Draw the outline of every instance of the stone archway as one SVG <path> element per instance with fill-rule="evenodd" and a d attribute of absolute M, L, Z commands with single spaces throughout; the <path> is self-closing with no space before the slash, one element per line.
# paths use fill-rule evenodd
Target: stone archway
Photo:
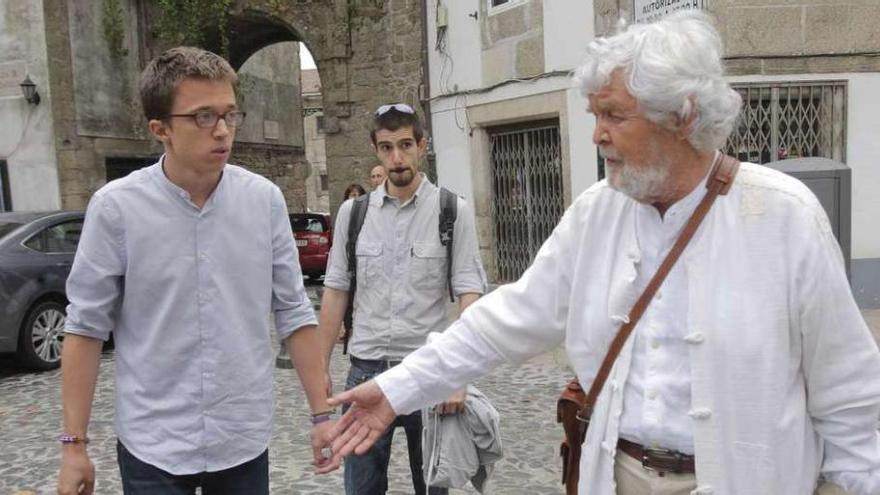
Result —
<path fill-rule="evenodd" d="M 293 40 L 305 43 L 314 57 L 322 84 L 325 142 L 332 212 L 338 207 L 343 189 L 351 182 L 366 184 L 368 171 L 376 162 L 370 146 L 368 132 L 372 110 L 382 103 L 404 101 L 414 106 L 419 106 L 419 87 L 422 81 L 422 4 L 414 0 L 337 0 L 321 2 L 301 2 L 270 0 L 239 0 L 229 24 L 230 36 L 229 55 L 234 66 L 262 47 L 281 40 Z"/>
<path fill-rule="evenodd" d="M 419 107 L 419 88 L 423 78 L 422 3 L 416 0 L 234 0 L 228 25 L 229 58 L 236 69 L 260 49 L 281 41 L 305 42 L 315 60 L 321 78 L 327 163 L 332 212 L 338 207 L 342 190 L 349 182 L 367 183 L 367 171 L 375 162 L 367 134 L 372 110 L 382 103 L 403 101 Z M 137 75 L 146 62 L 165 48 L 157 37 L 158 12 L 154 3 L 135 0 L 120 2 L 125 12 L 122 25 L 126 50 L 116 56 L 99 33 L 100 6 L 64 0 L 43 0 L 50 68 L 51 101 L 62 203 L 65 208 L 84 208 L 91 194 L 106 181 L 103 164 L 109 156 L 153 157 L 162 151 L 143 131 L 143 122 L 135 99 Z M 309 169 L 293 166 L 288 170 L 275 170 L 268 174 L 277 180 L 299 182 Z M 90 96 L 89 85 L 100 85 L 110 104 L 101 104 Z M 262 153 L 274 152 L 267 147 Z"/>
<path fill-rule="evenodd" d="M 415 107 L 420 106 L 419 89 L 422 79 L 422 4 L 414 0 L 336 0 L 321 2 L 302 2 L 270 0 L 238 0 L 229 21 L 229 59 L 236 69 L 252 54 L 264 47 L 280 41 L 297 41 L 305 43 L 315 59 L 322 87 L 326 155 L 332 212 L 339 206 L 343 189 L 351 182 L 367 184 L 368 171 L 376 162 L 368 137 L 371 113 L 379 104 L 404 101 Z"/>

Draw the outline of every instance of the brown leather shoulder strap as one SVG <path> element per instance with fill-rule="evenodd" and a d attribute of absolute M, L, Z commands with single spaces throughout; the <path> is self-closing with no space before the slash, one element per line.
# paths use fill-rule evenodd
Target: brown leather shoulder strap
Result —
<path fill-rule="evenodd" d="M 673 266 L 680 256 L 702 222 L 718 195 L 726 195 L 732 185 L 739 167 L 739 161 L 727 155 L 719 154 L 719 158 L 715 160 L 707 186 L 708 191 L 696 208 L 671 249 L 639 298 L 630 311 L 626 321 L 615 337 L 588 392 L 585 405 L 577 414 L 583 422 L 592 415 L 592 410 L 614 363 L 624 344 Z"/>

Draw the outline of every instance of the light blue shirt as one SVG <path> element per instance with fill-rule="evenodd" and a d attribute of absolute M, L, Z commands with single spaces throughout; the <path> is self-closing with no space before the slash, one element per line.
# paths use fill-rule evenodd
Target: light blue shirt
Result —
<path fill-rule="evenodd" d="M 386 193 L 385 185 L 370 193 L 368 208 L 356 245 L 357 267 L 357 284 L 353 309 L 353 328 L 350 346 L 351 355 L 363 359 L 399 360 L 423 345 L 429 332 L 442 332 L 448 324 L 446 303 L 449 299 L 446 274 L 447 260 L 446 248 L 441 244 L 439 236 L 440 189 L 434 185 L 422 174 L 421 183 L 411 198 L 404 203 Z M 486 290 L 486 278 L 481 264 L 473 213 L 467 202 L 458 197 L 456 220 L 453 233 L 453 261 L 451 283 L 456 296 L 467 293 L 483 294 Z M 346 250 L 352 203 L 349 199 L 339 208 L 325 279 L 325 286 L 349 292 L 348 256 Z"/>
<path fill-rule="evenodd" d="M 160 162 L 103 186 L 91 199 L 75 260 L 67 283 L 68 309 L 66 332 L 106 340 L 112 331 L 115 342 L 116 430 L 121 442 L 140 460 L 176 475 L 226 469 L 255 458 L 267 448 L 270 439 L 273 403 L 272 378 L 276 345 L 271 338 L 268 315 L 274 314 L 278 337 L 282 340 L 303 326 L 317 323 L 304 287 L 285 201 L 280 189 L 268 180 L 234 165 L 227 165 L 214 192 L 200 210 L 186 192 L 166 179 Z"/>

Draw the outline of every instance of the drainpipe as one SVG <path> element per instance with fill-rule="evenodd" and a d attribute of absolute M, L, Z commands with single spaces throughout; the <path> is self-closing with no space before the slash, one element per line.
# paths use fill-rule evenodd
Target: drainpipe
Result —
<path fill-rule="evenodd" d="M 426 172 L 428 177 L 433 183 L 437 184 L 436 158 L 436 154 L 434 150 L 431 117 L 431 92 L 429 66 L 428 46 L 428 32 L 427 13 L 429 0 L 424 0 L 420 2 L 422 6 L 421 11 L 422 35 L 422 84 L 423 92 L 419 92 L 419 96 L 425 119 L 425 128 L 426 134 L 429 138 L 429 144 L 426 157 L 427 161 L 427 168 Z"/>

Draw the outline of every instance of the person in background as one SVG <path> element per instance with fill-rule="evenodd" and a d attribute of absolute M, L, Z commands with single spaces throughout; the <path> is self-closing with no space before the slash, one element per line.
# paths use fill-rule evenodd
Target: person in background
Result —
<path fill-rule="evenodd" d="M 380 106 L 373 115 L 370 137 L 371 143 L 387 174 L 387 181 L 367 196 L 366 213 L 356 245 L 357 269 L 352 330 L 350 340 L 350 368 L 345 388 L 351 388 L 396 364 L 411 352 L 424 345 L 429 333 L 443 331 L 448 324 L 447 305 L 449 294 L 447 283 L 447 264 L 451 263 L 451 284 L 461 312 L 486 291 L 486 282 L 479 256 L 473 211 L 466 201 L 457 196 L 457 217 L 453 228 L 452 257 L 450 261 L 440 240 L 439 223 L 441 189 L 430 182 L 419 168 L 427 147 L 423 124 L 410 105 L 399 103 Z M 396 425 L 402 427 L 406 435 L 414 493 L 418 495 L 447 493 L 445 488 L 426 488 L 422 468 L 422 421 L 420 411 L 397 416 L 382 434 L 382 439 L 368 451 L 346 459 L 344 473 L 346 494 L 351 495 L 381 495 L 388 489 L 387 469 L 392 452 L 392 439 Z M 328 355 L 347 306 L 351 289 L 347 252 L 348 228 L 354 201 L 348 200 L 340 208 L 324 284 L 319 326 L 325 336 Z M 456 414 L 464 409 L 465 391 L 463 386 L 448 394 L 439 410 L 441 414 Z"/>
<path fill-rule="evenodd" d="M 370 172 L 370 183 L 374 190 L 380 187 L 387 177 L 386 172 L 384 166 L 380 163 L 372 168 Z"/>
<path fill-rule="evenodd" d="M 365 189 L 360 185 L 356 183 L 351 183 L 345 190 L 343 196 L 344 200 L 352 199 L 366 194 Z"/>

